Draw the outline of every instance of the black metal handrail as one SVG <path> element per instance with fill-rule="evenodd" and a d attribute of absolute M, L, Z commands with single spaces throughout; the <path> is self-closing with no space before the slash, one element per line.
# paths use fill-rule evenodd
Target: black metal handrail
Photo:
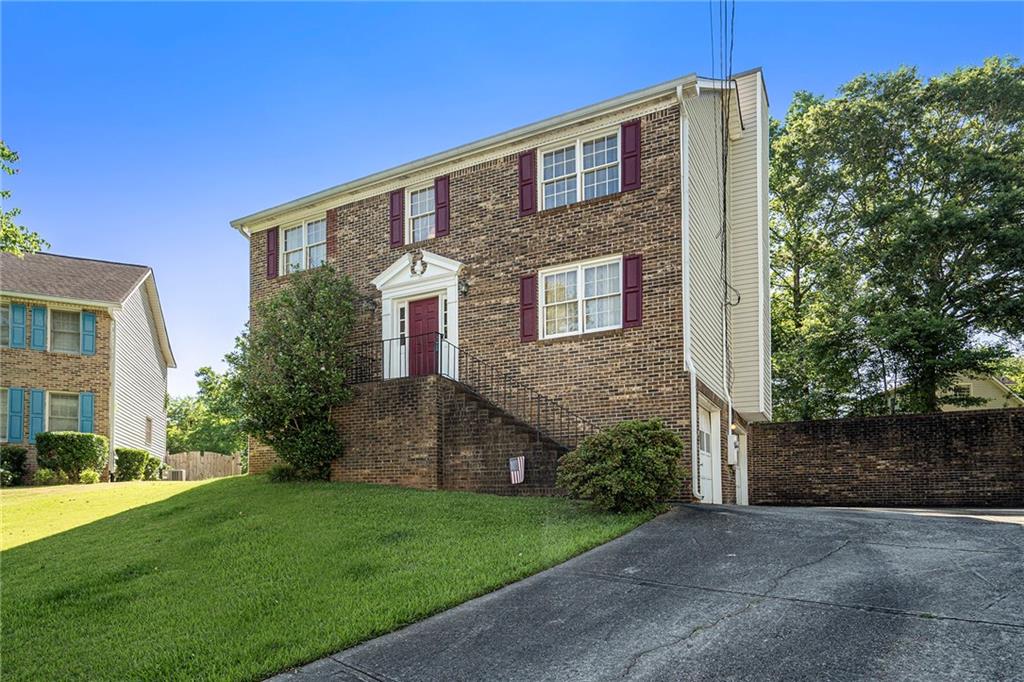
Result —
<path fill-rule="evenodd" d="M 352 363 L 349 373 L 350 384 L 369 383 L 416 376 L 439 375 L 455 381 L 479 398 L 534 429 L 536 433 L 566 449 L 574 449 L 581 439 L 598 431 L 598 427 L 592 422 L 539 392 L 505 371 L 452 343 L 440 333 L 433 332 L 358 344 L 351 347 Z"/>

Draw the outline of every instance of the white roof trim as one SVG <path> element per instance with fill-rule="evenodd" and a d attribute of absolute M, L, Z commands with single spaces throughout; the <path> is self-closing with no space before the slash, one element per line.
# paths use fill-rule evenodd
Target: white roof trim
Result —
<path fill-rule="evenodd" d="M 2 290 L 0 294 L 5 297 L 61 303 L 90 308 L 104 309 L 110 311 L 120 309 L 120 304 L 115 302 L 72 298 L 48 295 L 36 294 Z"/>
<path fill-rule="evenodd" d="M 299 198 L 231 221 L 230 226 L 248 236 L 247 225 L 264 221 L 276 215 L 296 210 L 397 176 L 406 175 L 462 157 L 502 145 L 516 142 L 550 129 L 568 125 L 590 118 L 633 106 L 652 99 L 675 94 L 676 87 L 696 84 L 698 78 L 695 73 L 681 77 L 536 122 L 388 169 Z"/>
<path fill-rule="evenodd" d="M 146 293 L 154 319 L 154 323 L 157 333 L 162 355 L 168 368 L 176 368 L 176 362 L 171 349 L 165 319 L 162 311 L 162 307 L 156 285 L 153 270 L 149 269 L 132 290 L 125 298 L 125 300 L 137 291 L 141 286 L 145 285 Z"/>

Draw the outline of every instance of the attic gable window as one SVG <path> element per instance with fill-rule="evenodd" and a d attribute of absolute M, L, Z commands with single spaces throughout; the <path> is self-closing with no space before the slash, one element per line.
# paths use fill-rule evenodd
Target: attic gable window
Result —
<path fill-rule="evenodd" d="M 540 167 L 542 208 L 549 209 L 611 194 L 620 191 L 620 134 L 615 130 L 559 143 L 553 147 L 541 150 L 539 162 Z"/>
<path fill-rule="evenodd" d="M 320 266 L 326 262 L 326 219 L 322 218 L 317 220 L 307 221 L 299 225 L 282 229 L 283 244 L 282 257 L 285 274 Z"/>

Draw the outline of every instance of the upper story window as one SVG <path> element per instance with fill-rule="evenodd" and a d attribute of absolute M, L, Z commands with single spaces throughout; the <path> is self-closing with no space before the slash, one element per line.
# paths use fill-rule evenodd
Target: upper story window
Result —
<path fill-rule="evenodd" d="M 615 258 L 555 268 L 541 272 L 541 329 L 544 338 L 549 338 L 622 327 L 621 258 Z"/>
<path fill-rule="evenodd" d="M 309 221 L 296 226 L 283 229 L 283 255 L 284 273 L 290 273 L 320 266 L 326 262 L 326 242 L 327 234 L 325 218 Z"/>
<path fill-rule="evenodd" d="M 542 208 L 547 209 L 574 203 L 581 200 L 595 198 L 618 192 L 620 188 L 620 153 L 618 132 L 606 132 L 595 136 L 578 138 L 541 151 L 539 162 L 541 181 Z"/>
<path fill-rule="evenodd" d="M 58 352 L 71 353 L 79 353 L 81 349 L 81 313 L 77 311 L 68 311 L 53 309 L 51 313 L 50 332 L 50 350 Z"/>
<path fill-rule="evenodd" d="M 432 183 L 431 186 L 409 191 L 408 210 L 407 243 L 413 243 L 435 237 L 435 188 Z"/>
<path fill-rule="evenodd" d="M 9 304 L 2 304 L 0 307 L 0 347 L 8 347 L 10 344 L 10 338 L 11 334 L 10 327 L 10 308 Z"/>
<path fill-rule="evenodd" d="M 79 431 L 79 395 L 66 393 L 49 393 L 48 423 L 47 431 Z"/>

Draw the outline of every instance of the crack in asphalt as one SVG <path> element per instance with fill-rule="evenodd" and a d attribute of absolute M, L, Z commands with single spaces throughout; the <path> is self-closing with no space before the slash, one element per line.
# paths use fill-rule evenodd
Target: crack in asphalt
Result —
<path fill-rule="evenodd" d="M 570 573 L 606 580 L 640 584 L 651 587 L 674 590 L 693 590 L 749 597 L 764 600 L 773 600 L 810 605 L 831 607 L 897 616 L 951 621 L 1010 628 L 1016 630 L 1024 630 L 1024 623 L 1014 623 L 981 619 L 941 615 L 931 613 L 910 611 L 889 607 L 860 604 L 849 604 L 796 597 L 775 595 L 741 590 L 709 587 L 701 585 L 664 582 L 650 579 L 640 579 L 595 571 L 577 570 Z"/>

